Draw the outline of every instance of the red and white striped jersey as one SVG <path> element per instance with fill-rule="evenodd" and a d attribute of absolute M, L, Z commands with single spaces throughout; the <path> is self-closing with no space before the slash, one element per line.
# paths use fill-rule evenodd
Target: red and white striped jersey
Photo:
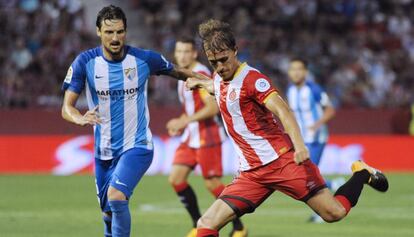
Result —
<path fill-rule="evenodd" d="M 218 116 L 200 121 L 193 122 L 189 123 L 183 132 L 181 138 L 181 142 L 187 143 L 189 147 L 194 148 L 198 148 L 206 146 L 210 146 L 220 144 L 225 140 L 226 136 L 221 122 Z M 201 89 L 189 90 L 186 89 L 183 81 L 178 81 L 178 89 L 179 99 L 183 106 L 184 111 L 188 116 L 192 115 L 204 107 L 203 97 L 210 96 L 206 91 Z M 208 68 L 204 65 L 198 62 L 196 62 L 192 70 L 205 75 L 211 78 L 211 73 Z"/>
<path fill-rule="evenodd" d="M 284 133 L 281 124 L 274 119 L 273 114 L 263 105 L 270 94 L 277 93 L 276 89 L 272 86 L 269 78 L 245 63 L 243 63 L 238 69 L 231 81 L 224 81 L 216 72 L 213 76 L 216 101 L 219 105 L 226 130 L 229 135 L 237 153 L 239 155 L 240 171 L 247 171 L 259 167 L 269 163 L 275 160 L 281 155 L 287 152 L 292 148 L 292 144 L 288 135 Z"/>

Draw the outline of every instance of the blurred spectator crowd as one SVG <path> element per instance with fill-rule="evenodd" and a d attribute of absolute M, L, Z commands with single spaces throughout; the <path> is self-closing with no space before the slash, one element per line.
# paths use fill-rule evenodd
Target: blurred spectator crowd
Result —
<path fill-rule="evenodd" d="M 141 46 L 154 48 L 172 59 L 175 39 L 182 35 L 192 35 L 197 38 L 197 25 L 208 18 L 223 19 L 231 24 L 237 37 L 240 60 L 248 62 L 272 78 L 277 86 L 283 91 L 288 83 L 286 72 L 291 57 L 301 56 L 308 61 L 311 74 L 308 79 L 317 81 L 327 90 L 336 106 L 343 107 L 363 107 L 376 108 L 405 106 L 414 100 L 414 2 L 409 0 L 227 0 L 129 0 L 125 9 L 128 16 L 135 14 L 139 15 L 140 27 L 134 27 L 134 21 L 128 21 L 128 31 L 140 31 L 129 36 L 146 38 Z M 60 98 L 60 85 L 69 65 L 77 53 L 84 49 L 91 47 L 98 42 L 93 32 L 85 32 L 84 11 L 79 0 L 60 0 L 50 1 L 34 0 L 6 1 L 2 0 L 1 5 L 0 23 L 6 34 L 0 35 L 0 42 L 3 47 L 0 53 L 0 106 L 6 107 L 53 104 L 58 105 Z M 176 103 L 176 95 L 174 80 L 165 80 L 158 78 L 150 83 L 152 102 L 165 104 Z M 200 59 L 205 62 L 205 56 L 200 53 Z"/>
<path fill-rule="evenodd" d="M 72 60 L 81 50 L 93 45 L 97 42 L 91 33 L 84 30 L 84 16 L 82 4 L 79 0 L 54 0 L 50 1 L 34 0 L 2 0 L 0 12 L 0 27 L 4 33 L 0 35 L 0 44 L 2 48 L 0 52 L 0 107 L 22 107 L 44 105 L 60 105 L 60 85 Z"/>

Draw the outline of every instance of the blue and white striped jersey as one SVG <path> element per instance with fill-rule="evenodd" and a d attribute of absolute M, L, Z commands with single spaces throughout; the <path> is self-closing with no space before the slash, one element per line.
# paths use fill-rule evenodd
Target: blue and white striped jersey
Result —
<path fill-rule="evenodd" d="M 63 84 L 63 90 L 70 90 L 76 93 L 80 94 L 86 85 L 86 93 L 89 110 L 98 105 L 98 113 L 102 123 L 94 126 L 95 150 L 95 157 L 99 159 L 106 160 L 112 159 L 119 156 L 127 150 L 136 147 L 140 147 L 153 150 L 152 136 L 149 126 L 149 114 L 147 102 L 147 92 L 148 78 L 154 74 L 164 74 L 170 72 L 174 66 L 161 55 L 153 51 L 140 49 L 129 46 L 125 46 L 125 57 L 117 61 L 109 61 L 104 58 L 101 46 L 80 53 L 70 67 Z"/>
<path fill-rule="evenodd" d="M 327 94 L 320 86 L 315 83 L 310 81 L 306 81 L 304 85 L 299 87 L 293 84 L 288 87 L 287 93 L 287 97 L 289 105 L 294 112 L 297 121 L 300 127 L 302 136 L 303 136 L 305 143 L 314 143 L 312 142 L 326 143 L 328 138 L 328 130 L 326 125 L 321 126 L 317 131 L 315 131 L 308 128 L 316 123 L 323 115 L 323 107 L 327 106 L 331 103 Z"/>

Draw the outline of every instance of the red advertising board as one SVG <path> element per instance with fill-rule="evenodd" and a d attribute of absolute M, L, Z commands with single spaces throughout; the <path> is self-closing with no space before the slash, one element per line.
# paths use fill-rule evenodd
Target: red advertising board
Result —
<path fill-rule="evenodd" d="M 89 136 L 40 136 L 0 136 L 0 173 L 51 173 L 59 175 L 65 175 L 82 172 L 93 172 L 93 138 Z M 379 136 L 345 135 L 343 136 L 331 136 L 329 144 L 326 148 L 322 159 L 320 168 L 323 173 L 349 173 L 350 164 L 355 160 L 362 159 L 374 166 L 384 171 L 414 171 L 414 137 L 404 136 Z M 179 142 L 176 138 L 166 138 L 154 137 L 155 155 L 153 163 L 147 174 L 168 174 L 174 151 Z M 226 174 L 231 174 L 237 171 L 237 158 L 230 144 L 227 140 L 223 145 L 223 166 Z"/>

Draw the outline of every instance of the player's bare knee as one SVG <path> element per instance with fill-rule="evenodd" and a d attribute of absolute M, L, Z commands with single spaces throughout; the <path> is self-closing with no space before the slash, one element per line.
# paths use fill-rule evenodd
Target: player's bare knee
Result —
<path fill-rule="evenodd" d="M 111 186 L 112 187 L 109 187 L 107 194 L 108 200 L 125 200 L 127 199 L 124 193 Z"/>
<path fill-rule="evenodd" d="M 321 216 L 326 222 L 331 223 L 336 222 L 340 220 L 346 216 L 346 212 L 345 208 L 341 207 L 337 207 L 327 210 L 325 214 Z"/>
<path fill-rule="evenodd" d="M 170 184 L 170 185 L 175 186 L 173 185 L 177 185 L 176 178 L 174 176 L 170 175 L 169 174 L 168 181 Z"/>
<path fill-rule="evenodd" d="M 203 228 L 214 229 L 214 220 L 211 218 L 203 215 L 197 222 L 197 228 Z"/>
<path fill-rule="evenodd" d="M 215 177 L 213 178 L 206 178 L 204 183 L 205 183 L 206 188 L 210 191 L 210 192 L 214 190 L 221 185 L 222 185 L 222 184 L 219 178 Z"/>
<path fill-rule="evenodd" d="M 181 184 L 186 181 L 186 179 L 180 176 L 174 175 L 173 174 L 168 177 L 168 182 L 171 183 L 169 184 L 173 186 Z"/>

